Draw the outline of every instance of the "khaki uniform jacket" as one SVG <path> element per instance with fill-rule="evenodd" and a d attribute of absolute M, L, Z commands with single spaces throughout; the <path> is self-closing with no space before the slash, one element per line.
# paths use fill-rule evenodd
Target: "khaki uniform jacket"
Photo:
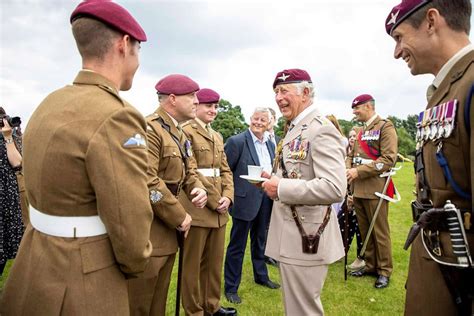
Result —
<path fill-rule="evenodd" d="M 371 140 L 367 141 L 370 146 L 377 151 L 380 155 L 376 160 L 368 164 L 357 165 L 353 163 L 353 157 L 359 157 L 365 159 L 371 159 L 361 148 L 357 138 L 355 142 L 353 151 L 349 153 L 346 159 L 346 168 L 356 167 L 359 177 L 353 182 L 353 196 L 357 198 L 374 199 L 379 199 L 374 192 L 382 192 L 387 178 L 378 176 L 390 170 L 395 164 L 397 158 L 398 148 L 398 139 L 395 128 L 392 122 L 378 117 L 368 126 L 364 129 L 361 129 L 363 134 L 367 132 L 381 131 L 379 139 Z M 360 129 L 355 131 L 359 133 Z"/>
<path fill-rule="evenodd" d="M 344 198 L 347 186 L 344 163 L 345 149 L 341 135 L 330 122 L 319 113 L 317 108 L 301 120 L 292 130 L 288 132 L 283 141 L 283 156 L 285 167 L 289 175 L 293 172 L 298 177 L 290 179 L 282 178 L 282 168 L 278 169 L 277 176 L 281 178 L 278 190 L 280 199 L 274 202 L 267 240 L 266 255 L 284 263 L 305 266 L 327 265 L 340 259 L 345 253 L 337 219 L 334 212 L 321 237 L 317 254 L 303 254 L 301 236 L 291 214 L 290 205 L 295 205 L 307 234 L 314 234 L 322 223 L 327 210 L 332 203 L 341 202 Z M 309 149 L 304 159 L 288 159 L 291 143 L 301 136 L 300 140 L 309 142 Z"/>
<path fill-rule="evenodd" d="M 185 144 L 186 136 L 178 130 L 171 118 L 161 106 L 156 112 L 147 117 L 147 132 L 149 143 L 148 149 L 149 157 L 148 180 L 148 187 L 150 191 L 158 191 L 162 196 L 158 202 L 152 204 L 152 208 L 155 216 L 153 222 L 151 230 L 151 240 L 153 244 L 153 249 L 152 256 L 161 256 L 173 254 L 177 252 L 178 247 L 176 235 L 176 227 L 180 225 L 184 220 L 186 215 L 186 210 L 165 184 L 181 184 L 187 196 L 191 198 L 190 193 L 193 188 L 197 187 L 205 190 L 196 173 L 196 161 L 192 156 L 186 159 L 186 164 L 183 162 L 182 153 L 172 135 L 180 141 L 182 148 L 185 148 Z"/>
<path fill-rule="evenodd" d="M 462 190 L 474 196 L 474 135 L 474 98 L 470 104 L 470 135 L 465 126 L 464 111 L 469 91 L 474 82 L 474 51 L 471 51 L 460 59 L 452 68 L 435 92 L 426 107 L 430 108 L 457 98 L 458 102 L 454 129 L 450 137 L 442 140 L 443 144 L 442 151 L 445 157 L 454 180 Z M 438 266 L 429 256 L 422 244 L 420 233 L 413 243 L 411 252 L 407 286 L 407 291 L 405 315 L 453 315 L 458 312 Z M 429 197 L 435 208 L 442 208 L 448 199 L 458 208 L 465 210 L 474 210 L 473 200 L 462 199 L 453 189 L 444 176 L 443 172 L 436 159 L 436 153 L 439 141 L 428 141 L 423 147 L 423 159 L 425 171 L 425 178 L 430 189 Z M 445 231 L 439 234 L 444 255 L 451 258 L 442 258 L 446 261 L 454 259 L 449 233 Z M 474 252 L 474 237 L 472 226 L 467 235 L 471 256 Z M 471 216 L 471 225 L 474 220 Z"/>
<path fill-rule="evenodd" d="M 44 213 L 57 216 L 90 216 L 99 215 L 107 230 L 107 235 L 81 238 L 65 238 L 46 235 L 29 226 L 25 234 L 5 288 L 0 308 L 0 315 L 53 315 L 73 313 L 79 315 L 122 314 L 128 310 L 128 300 L 126 278 L 122 273 L 135 274 L 144 270 L 152 249 L 149 237 L 152 215 L 150 204 L 147 195 L 146 171 L 148 165 L 145 138 L 145 120 L 138 111 L 121 98 L 111 82 L 97 73 L 90 71 L 81 71 L 71 85 L 52 93 L 41 103 L 32 116 L 24 134 L 23 151 L 23 168 L 28 199 L 32 207 Z M 142 142 L 129 145 L 124 144 L 132 138 L 141 138 Z"/>
<path fill-rule="evenodd" d="M 183 130 L 188 138 L 191 142 L 193 152 L 199 168 L 205 168 L 220 169 L 220 177 L 204 177 L 201 173 L 197 173 L 201 182 L 202 182 L 208 193 L 208 199 L 206 207 L 203 209 L 196 208 L 189 200 L 184 193 L 180 193 L 179 200 L 185 209 L 192 217 L 192 226 L 216 228 L 225 225 L 228 221 L 228 213 L 221 214 L 216 211 L 221 197 L 228 197 L 232 203 L 234 196 L 233 179 L 232 172 L 229 167 L 224 150 L 223 140 L 221 135 L 213 130 L 211 130 L 211 135 L 195 120 L 191 120 L 183 126 Z"/>

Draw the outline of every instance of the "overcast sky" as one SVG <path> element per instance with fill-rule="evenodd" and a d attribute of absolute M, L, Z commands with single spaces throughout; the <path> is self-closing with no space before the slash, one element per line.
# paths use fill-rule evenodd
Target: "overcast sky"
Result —
<path fill-rule="evenodd" d="M 339 118 L 352 119 L 350 104 L 354 97 L 363 93 L 372 94 L 376 101 L 376 109 L 382 116 L 393 115 L 401 118 L 420 112 L 426 104 L 425 90 L 434 78 L 430 75 L 412 77 L 404 62 L 393 58 L 394 41 L 385 33 L 384 22 L 391 9 L 400 0 L 372 0 L 254 1 L 145 1 L 121 0 L 117 2 L 126 7 L 139 22 L 147 33 L 148 41 L 142 44 L 140 59 L 141 65 L 135 77 L 132 89 L 128 92 L 122 92 L 122 96 L 146 115 L 154 111 L 158 104 L 154 86 L 159 79 L 170 73 L 181 73 L 190 76 L 202 87 L 212 88 L 234 105 L 240 105 L 247 120 L 256 106 L 270 106 L 277 110 L 272 89 L 272 82 L 277 72 L 289 68 L 301 68 L 310 72 L 316 91 L 316 103 L 325 114 L 334 114 Z M 20 115 L 25 123 L 38 104 L 52 91 L 71 83 L 82 65 L 70 29 L 69 16 L 80 1 L 40 0 L 0 0 L 0 102 L 10 115 Z"/>

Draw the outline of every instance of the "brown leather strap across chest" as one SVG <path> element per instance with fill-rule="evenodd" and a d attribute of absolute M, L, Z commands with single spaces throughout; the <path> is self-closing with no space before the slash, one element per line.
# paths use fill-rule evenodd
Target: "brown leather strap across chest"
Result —
<path fill-rule="evenodd" d="M 319 242 L 321 236 L 330 219 L 331 211 L 331 206 L 328 206 L 327 210 L 323 221 L 315 234 L 309 235 L 306 232 L 303 226 L 300 218 L 298 214 L 294 205 L 290 206 L 293 218 L 302 238 L 303 253 L 316 254 L 318 250 Z"/>

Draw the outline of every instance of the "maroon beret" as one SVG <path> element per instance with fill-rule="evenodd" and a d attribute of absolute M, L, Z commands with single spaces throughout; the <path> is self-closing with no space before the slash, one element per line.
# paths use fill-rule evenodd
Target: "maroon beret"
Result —
<path fill-rule="evenodd" d="M 206 88 L 202 88 L 204 89 L 201 89 L 196 93 L 199 103 L 218 103 L 220 98 L 220 95 L 215 91 L 211 89 Z"/>
<path fill-rule="evenodd" d="M 145 42 L 147 39 L 145 32 L 138 23 L 126 9 L 116 3 L 106 0 L 88 0 L 80 3 L 72 13 L 70 19 L 70 23 L 81 17 L 88 17 L 96 19 L 125 34 L 129 35 L 140 42 Z"/>
<path fill-rule="evenodd" d="M 163 78 L 155 85 L 155 89 L 156 89 L 158 93 L 167 95 L 171 94 L 178 95 L 183 95 L 198 91 L 200 86 L 194 81 L 190 78 L 184 75 L 178 74 L 172 74 Z"/>
<path fill-rule="evenodd" d="M 304 70 L 298 69 L 288 69 L 278 72 L 273 83 L 273 88 L 280 84 L 296 83 L 304 81 L 312 82 L 311 79 L 310 75 Z"/>
<path fill-rule="evenodd" d="M 352 101 L 352 108 L 353 108 L 361 104 L 363 104 L 370 101 L 374 101 L 374 99 L 371 95 L 367 94 L 363 94 L 358 96 Z"/>
<path fill-rule="evenodd" d="M 386 31 L 390 36 L 394 29 L 402 22 L 419 9 L 425 5 L 431 2 L 431 0 L 402 0 L 402 2 L 393 8 L 387 18 L 385 23 Z"/>

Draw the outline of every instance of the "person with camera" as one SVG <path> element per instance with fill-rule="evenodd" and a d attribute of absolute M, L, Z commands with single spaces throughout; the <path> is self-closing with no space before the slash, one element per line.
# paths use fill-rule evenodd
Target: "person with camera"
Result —
<path fill-rule="evenodd" d="M 2 275 L 8 259 L 13 259 L 16 255 L 23 233 L 23 225 L 21 211 L 19 188 L 16 176 L 16 172 L 20 170 L 22 166 L 21 145 L 21 135 L 18 128 L 21 122 L 18 117 L 14 118 L 10 118 L 2 107 L 0 107 L 0 124 L 1 130 L 0 153 L 0 167 L 1 171 L 0 176 L 0 269 L 0 276 Z"/>

